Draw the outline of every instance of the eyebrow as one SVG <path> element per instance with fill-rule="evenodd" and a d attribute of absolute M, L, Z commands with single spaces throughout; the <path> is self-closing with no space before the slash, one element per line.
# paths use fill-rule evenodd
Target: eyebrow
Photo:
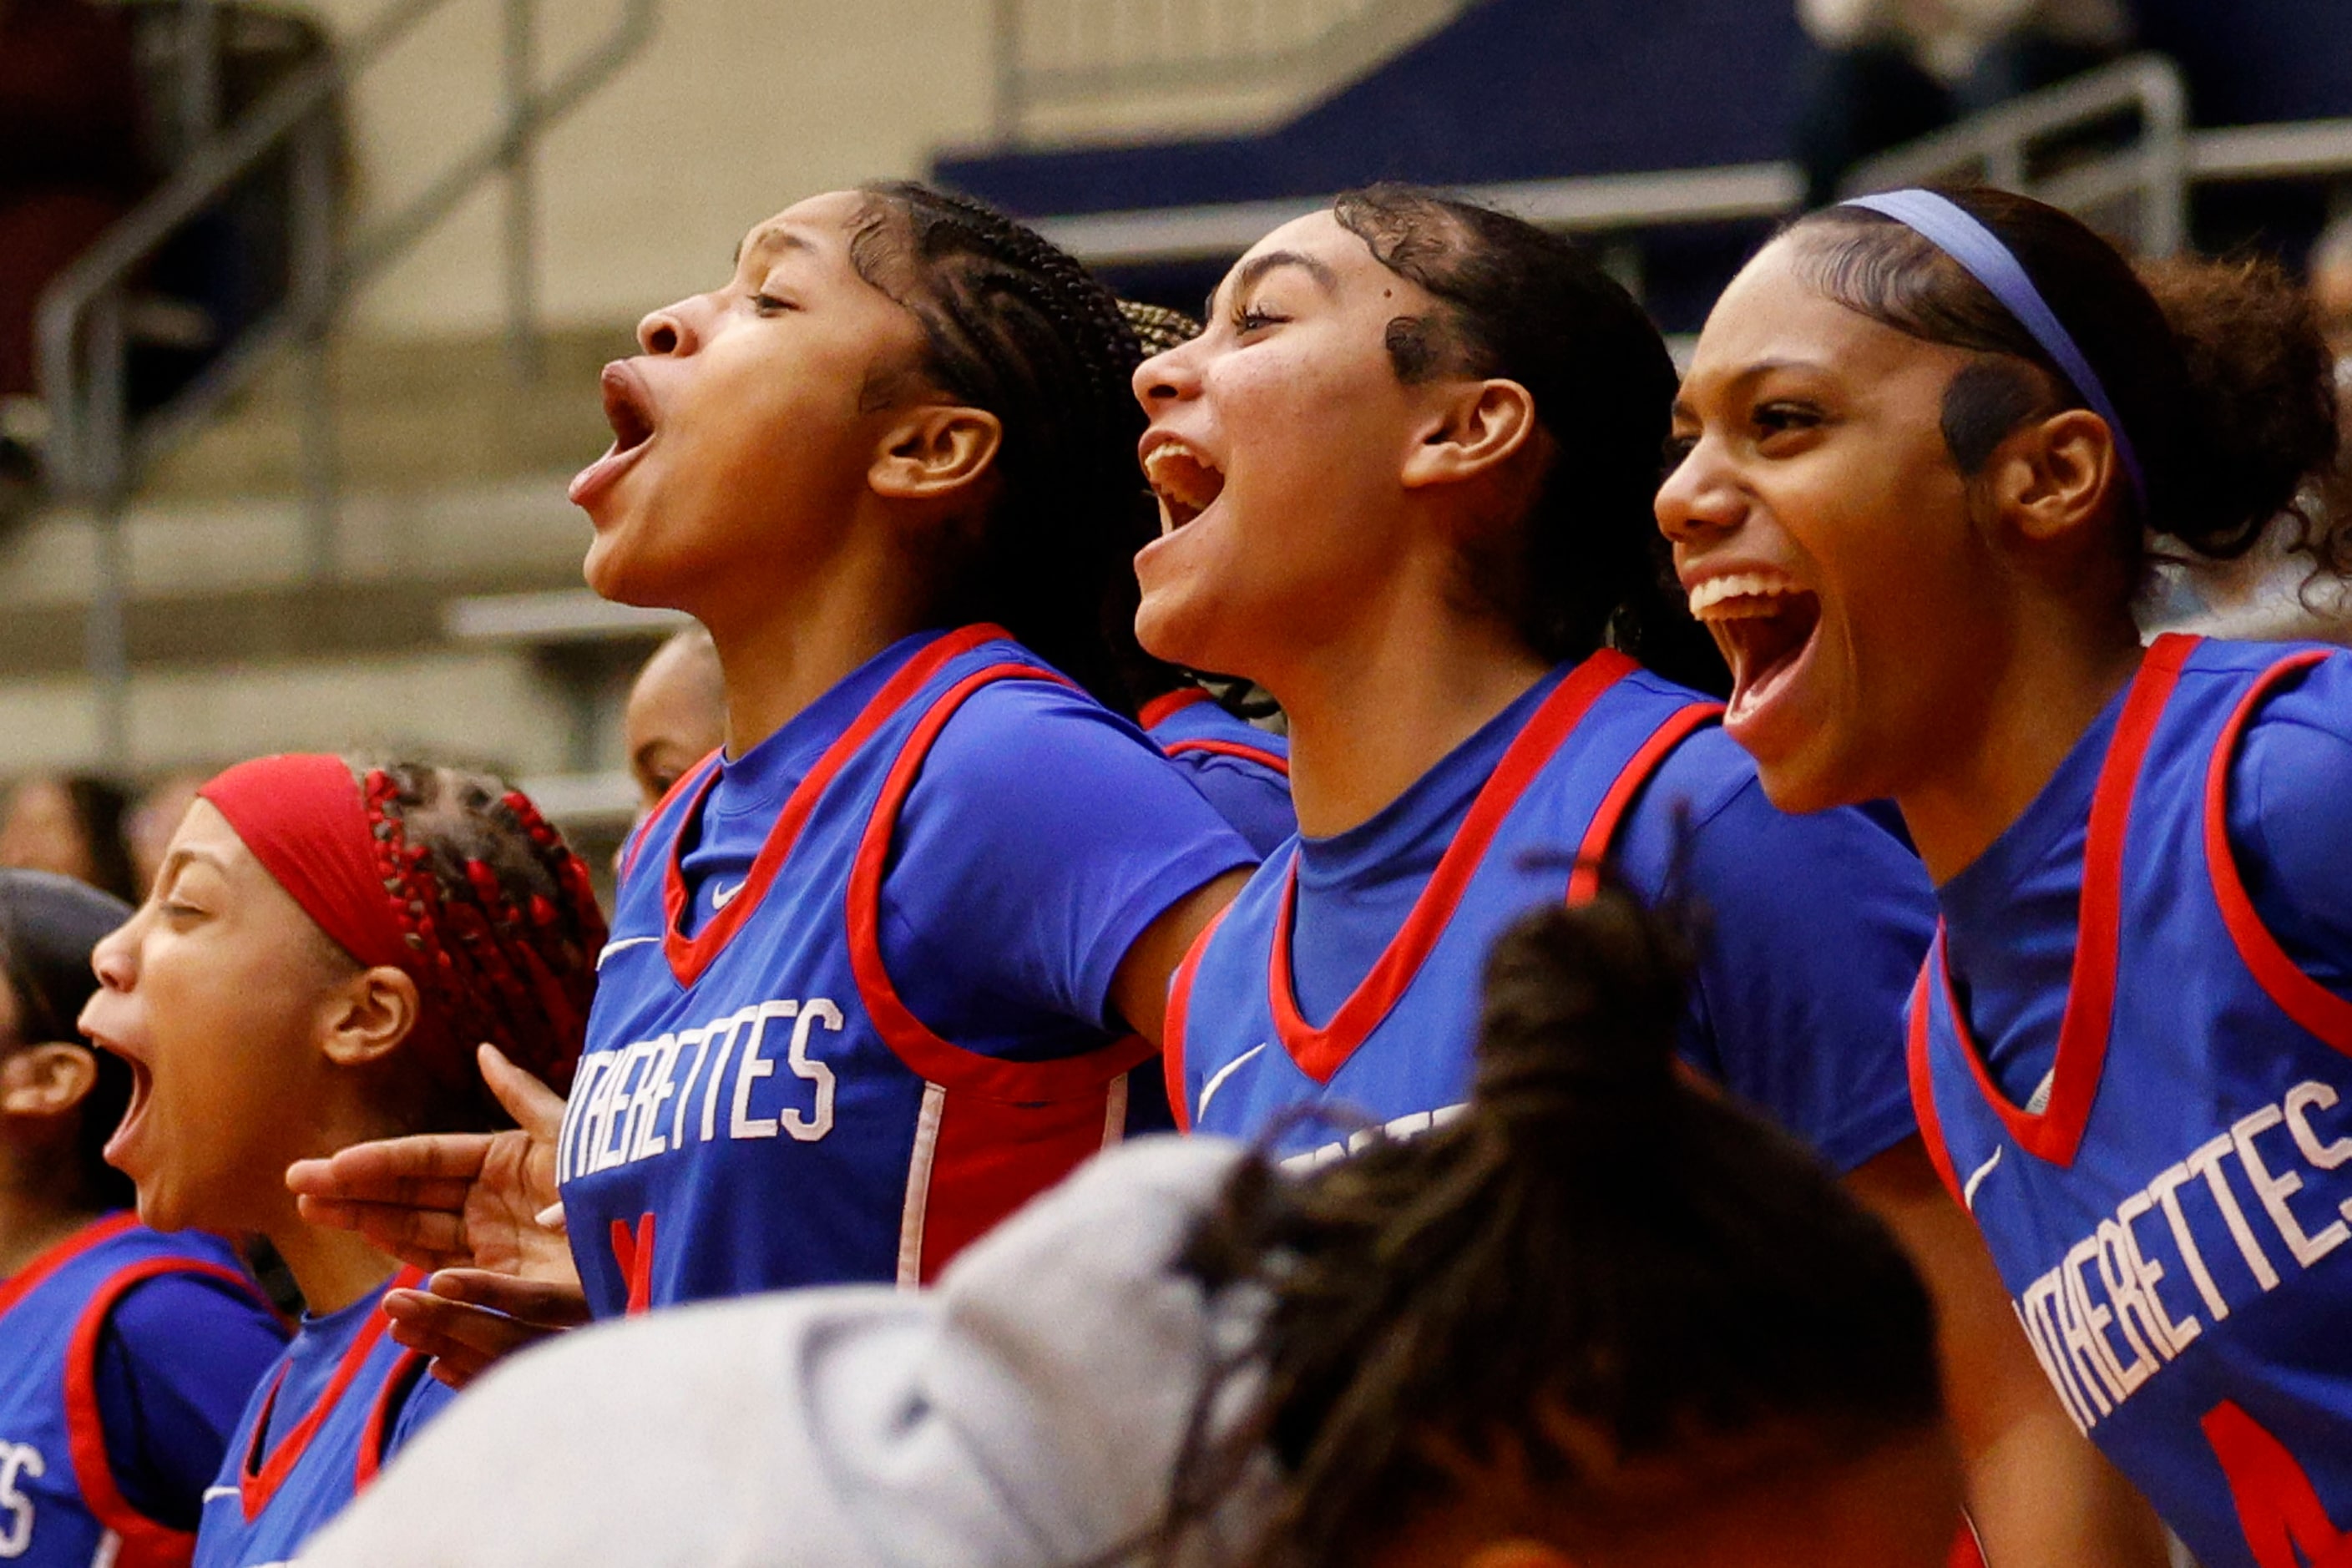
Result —
<path fill-rule="evenodd" d="M 1796 357 L 1773 357 L 1752 362 L 1722 380 L 1721 384 L 1728 391 L 1736 393 L 1779 371 L 1822 373 L 1828 368 L 1820 362 Z M 1675 415 L 1688 415 L 1691 408 L 1684 393 L 1689 384 L 1685 376 L 1673 405 Z"/>
<path fill-rule="evenodd" d="M 746 241 L 740 242 L 730 261 L 730 268 L 740 267 L 745 256 L 771 249 L 814 251 L 815 247 L 813 242 L 795 228 L 779 225 L 764 227 L 752 233 Z"/>
<path fill-rule="evenodd" d="M 1339 282 L 1334 270 L 1326 263 L 1311 256 L 1291 250 L 1276 250 L 1244 260 L 1233 277 L 1233 291 L 1238 293 L 1252 288 L 1271 272 L 1286 267 L 1295 267 L 1306 272 L 1327 297 L 1337 297 Z M 1204 315 L 1212 320 L 1216 316 L 1219 290 L 1213 290 L 1204 306 Z"/>

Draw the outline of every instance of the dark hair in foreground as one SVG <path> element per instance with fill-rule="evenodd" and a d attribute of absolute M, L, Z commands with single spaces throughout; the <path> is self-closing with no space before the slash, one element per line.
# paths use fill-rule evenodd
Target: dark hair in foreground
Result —
<path fill-rule="evenodd" d="M 860 276 L 912 311 L 929 343 L 925 374 L 953 397 L 995 415 L 1003 426 L 994 495 L 968 560 L 956 563 L 955 619 L 996 621 L 1113 708 L 1133 711 L 1120 672 L 1132 658 L 1134 591 L 1129 563 L 1154 531 L 1134 452 L 1144 421 L 1129 383 L 1142 353 L 1116 297 L 1076 260 L 1029 228 L 976 202 L 909 182 L 865 186 L 871 210 L 852 238 L 850 260 Z"/>
<path fill-rule="evenodd" d="M 1728 679 L 1710 637 L 1692 621 L 1672 577 L 1654 513 L 1678 377 L 1663 341 L 1640 304 L 1575 244 L 1514 216 L 1415 186 L 1382 184 L 1342 195 L 1334 205 L 1336 221 L 1363 240 L 1382 265 L 1435 296 L 1443 312 L 1433 318 L 1401 316 L 1388 324 L 1387 347 L 1399 378 L 1409 384 L 1441 375 L 1509 379 L 1526 387 L 1555 450 L 1529 510 L 1501 552 L 1473 565 L 1473 588 L 1511 613 L 1528 646 L 1551 661 L 1584 657 L 1607 640 L 1670 677 L 1709 690 L 1728 690 Z"/>
<path fill-rule="evenodd" d="M 2146 471 L 2147 515 L 2124 506 L 2125 546 L 2137 555 L 2140 523 L 2207 558 L 2230 559 L 2246 552 L 2274 517 L 2297 506 L 2298 489 L 2329 467 L 2338 447 L 2333 366 L 2307 294 L 2273 263 L 2260 259 L 2133 263 L 2082 222 L 2050 205 L 1996 189 L 1965 188 L 1939 192 L 1990 230 L 2015 257 L 2104 385 Z M 2086 405 L 2061 371 L 2006 308 L 1937 247 L 1907 226 L 1869 209 L 1832 206 L 1800 219 L 1788 229 L 1801 274 L 1830 300 L 1913 337 L 1990 356 L 1958 374 L 1946 395 L 1941 424 L 1957 467 L 1967 476 L 1979 471 L 2002 438 L 2028 421 Z M 2322 523 L 2305 518 L 2303 545 L 2326 572 L 2352 573 L 2352 515 Z"/>
<path fill-rule="evenodd" d="M 126 1207 L 136 1196 L 129 1179 L 104 1163 L 102 1151 L 129 1106 L 132 1089 L 132 1071 L 121 1059 L 90 1046 L 78 1026 L 79 1014 L 98 985 L 91 961 L 95 946 L 134 913 L 129 903 L 75 879 L 45 872 L 0 869 L 0 972 L 14 997 L 19 1044 L 77 1043 L 91 1049 L 98 1068 L 95 1084 L 80 1106 L 76 1151 L 81 1204 L 94 1212 Z"/>
<path fill-rule="evenodd" d="M 1254 1418 L 1181 1465 L 1171 1514 L 1180 1531 L 1212 1510 L 1266 1447 L 1282 1470 L 1282 1499 L 1258 1561 L 1281 1568 L 1322 1568 L 1355 1560 L 1413 1513 L 1464 1491 L 1463 1465 L 1511 1470 L 1570 1507 L 1608 1489 L 1581 1454 L 1672 1458 L 1710 1439 L 1789 1436 L 1797 1450 L 1845 1459 L 1933 1426 L 1941 1412 L 1930 1300 L 1898 1246 L 1809 1153 L 1761 1121 L 1682 1078 L 1673 1057 L 1690 964 L 1676 928 L 1613 888 L 1587 906 L 1531 913 L 1499 940 L 1489 963 L 1474 1089 L 1464 1114 L 1420 1138 L 1376 1142 L 1354 1157 L 1296 1180 L 1256 1160 L 1240 1168 L 1185 1260 L 1211 1289 L 1253 1286 L 1271 1298 L 1255 1361 L 1266 1379 Z"/>

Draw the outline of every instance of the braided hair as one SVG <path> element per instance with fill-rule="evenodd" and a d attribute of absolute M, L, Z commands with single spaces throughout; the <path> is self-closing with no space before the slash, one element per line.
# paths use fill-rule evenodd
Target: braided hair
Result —
<path fill-rule="evenodd" d="M 473 1047 L 486 1041 L 561 1092 L 567 1089 L 583 1045 L 597 958 L 607 931 L 587 867 L 524 795 L 483 773 L 402 761 L 365 771 L 361 787 L 384 888 L 418 964 L 424 1004 L 448 1046 L 429 1062 L 439 1125 L 497 1125 L 502 1119 L 473 1068 Z"/>
<path fill-rule="evenodd" d="M 998 485 L 973 560 L 960 564 L 948 611 L 958 621 L 993 620 L 1113 708 L 1133 711 L 1120 675 L 1134 639 L 1131 559 L 1154 531 L 1134 458 L 1144 418 L 1129 387 L 1141 352 L 1117 298 L 1079 263 L 1031 229 L 972 200 L 903 181 L 864 186 L 869 210 L 852 234 L 849 260 L 858 275 L 912 311 L 926 335 L 926 374 L 947 394 L 998 416 L 1003 432 L 995 465 Z"/>
<path fill-rule="evenodd" d="M 1317 1568 L 1360 1560 L 1413 1514 L 1464 1495 L 1465 1466 L 1515 1473 L 1575 1515 L 1606 1502 L 1616 1465 L 1785 1438 L 1784 1453 L 1844 1460 L 1933 1429 L 1941 1413 L 1931 1304 L 1894 1238 L 1787 1136 L 1680 1077 L 1673 1057 L 1691 962 L 1676 926 L 1608 887 L 1590 905 L 1537 910 L 1503 935 L 1488 963 L 1475 1085 L 1464 1114 L 1415 1140 L 1374 1142 L 1356 1157 L 1291 1180 L 1260 1159 L 1242 1165 L 1191 1245 L 1186 1265 L 1213 1290 L 1241 1287 L 1267 1302 L 1255 1346 L 1239 1363 L 1261 1376 L 1253 1415 L 1192 1444 L 1176 1479 L 1171 1560 L 1270 1450 L 1285 1482 L 1258 1562 L 1275 1568 Z M 1218 1408 L 1229 1384 L 1211 1388 L 1201 1408 Z"/>

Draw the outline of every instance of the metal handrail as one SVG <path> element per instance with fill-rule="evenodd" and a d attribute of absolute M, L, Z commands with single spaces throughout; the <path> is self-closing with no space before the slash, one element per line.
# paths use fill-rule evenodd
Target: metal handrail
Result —
<path fill-rule="evenodd" d="M 2063 205 L 2084 206 L 2137 193 L 2139 249 L 2156 257 L 2176 255 L 2186 243 L 2189 151 L 2186 87 L 2179 68 L 2165 56 L 2144 52 L 1969 117 L 1959 123 L 1867 161 L 1850 172 L 1842 186 L 1853 195 L 1969 176 Z M 2036 180 L 2028 157 L 2034 143 L 2137 110 L 2140 132 L 2131 147 L 2092 158 Z"/>
<path fill-rule="evenodd" d="M 290 346 L 299 347 L 302 475 L 313 575 L 327 576 L 334 561 L 334 466 L 326 342 L 335 316 L 355 290 L 437 225 L 488 176 L 507 178 L 505 239 L 509 344 L 519 367 L 535 363 L 536 196 L 532 156 L 539 136 L 608 79 L 651 38 L 658 0 L 624 0 L 613 28 L 545 88 L 532 88 L 533 0 L 503 0 L 504 90 L 500 125 L 403 205 L 340 246 L 335 207 L 336 105 L 348 81 L 452 0 L 393 0 L 333 52 L 293 72 L 233 123 L 208 135 L 164 183 L 51 281 L 37 308 L 37 381 L 49 419 L 42 459 L 55 489 L 91 508 L 97 572 L 85 628 L 86 659 L 98 693 L 101 755 L 120 766 L 129 753 L 128 564 L 121 514 L 142 475 Z M 164 405 L 134 423 L 128 401 L 127 295 L 133 278 L 167 241 L 269 158 L 285 153 L 293 162 L 288 298 L 245 331 Z"/>

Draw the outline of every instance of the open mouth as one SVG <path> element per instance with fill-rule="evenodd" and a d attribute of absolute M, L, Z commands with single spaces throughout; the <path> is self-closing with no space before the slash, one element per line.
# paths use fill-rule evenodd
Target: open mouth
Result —
<path fill-rule="evenodd" d="M 146 1064 L 133 1058 L 115 1053 L 130 1068 L 132 1080 L 131 1094 L 122 1118 L 104 1146 L 102 1156 L 109 1163 L 121 1168 L 152 1100 L 152 1078 Z"/>
<path fill-rule="evenodd" d="M 1822 620 L 1820 601 L 1815 595 L 1782 574 L 1755 572 L 1729 574 L 1706 580 L 1688 591 L 1691 615 L 1709 629 L 1730 667 L 1736 682 L 1726 719 L 1735 726 L 1769 702 L 1799 668 Z"/>
<path fill-rule="evenodd" d="M 614 362 L 604 366 L 600 384 L 604 411 L 614 438 L 606 452 L 575 476 L 569 489 L 573 504 L 584 505 L 613 484 L 655 437 L 656 429 L 650 396 L 642 382 L 625 362 Z"/>
<path fill-rule="evenodd" d="M 1152 447 L 1142 458 L 1146 478 L 1160 506 L 1163 536 L 1177 531 L 1204 512 L 1219 497 L 1225 482 L 1223 473 L 1195 450 L 1181 441 L 1168 441 Z"/>

